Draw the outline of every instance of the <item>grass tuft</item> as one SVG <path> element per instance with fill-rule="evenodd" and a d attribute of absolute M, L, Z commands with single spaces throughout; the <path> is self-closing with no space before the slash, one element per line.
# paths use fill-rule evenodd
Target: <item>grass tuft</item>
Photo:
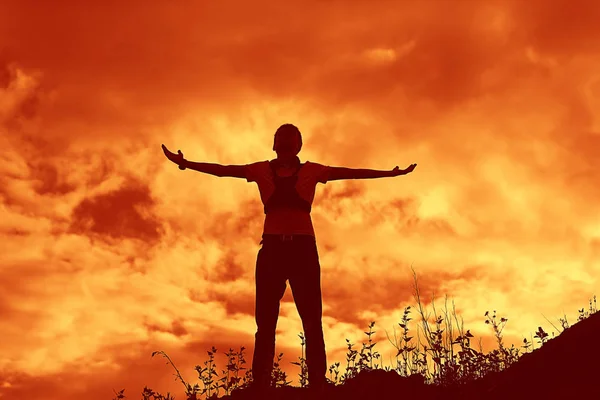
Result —
<path fill-rule="evenodd" d="M 360 351 L 354 349 L 355 344 L 346 339 L 347 350 L 345 372 L 340 374 L 340 363 L 336 362 L 329 367 L 329 382 L 337 386 L 343 386 L 363 372 L 381 369 L 388 371 L 396 371 L 401 377 L 420 376 L 426 384 L 444 388 L 464 385 L 484 377 L 489 374 L 503 371 L 518 361 L 523 354 L 532 352 L 535 348 L 534 337 L 541 348 L 548 340 L 548 335 L 540 325 L 530 341 L 523 339 L 522 351 L 513 345 L 508 349 L 503 342 L 502 333 L 509 319 L 504 317 L 497 318 L 495 309 L 492 315 L 487 310 L 483 316 L 485 325 L 490 325 L 499 347 L 487 354 L 483 353 L 480 338 L 479 351 L 471 347 L 471 330 L 464 330 L 462 316 L 459 324 L 453 301 L 452 312 L 456 326 L 454 330 L 446 299 L 443 314 L 438 314 L 432 299 L 433 319 L 425 311 L 422 304 L 416 274 L 413 269 L 415 297 L 421 326 L 417 325 L 416 340 L 409 323 L 412 310 L 410 306 L 405 307 L 402 319 L 398 324 L 402 331 L 402 336 L 397 339 L 395 327 L 393 342 L 386 330 L 386 336 L 397 351 L 394 368 L 373 361 L 381 359 L 380 353 L 373 350 L 376 344 L 371 338 L 375 322 L 371 321 L 365 334 L 368 338 Z M 199 396 L 205 396 L 207 400 L 212 400 L 229 395 L 236 389 L 247 389 L 252 382 L 252 371 L 245 368 L 244 346 L 237 353 L 230 348 L 226 354 L 228 362 L 219 379 L 214 359 L 217 349 L 213 346 L 208 353 L 208 360 L 204 362 L 204 368 L 195 367 L 203 387 L 197 384 L 193 386 L 184 381 L 175 365 L 163 351 L 155 351 L 151 355 L 162 354 L 176 371 L 176 377 L 183 383 L 187 400 L 199 400 Z M 285 373 L 280 368 L 283 353 L 279 353 L 274 364 L 270 384 L 276 388 L 292 386 Z M 299 380 L 301 389 L 307 387 L 308 375 L 304 349 L 305 338 L 302 332 L 298 335 L 301 341 L 301 355 L 298 362 L 290 362 L 300 367 Z M 144 386 L 142 400 L 175 400 L 168 392 L 166 397 Z M 578 323 L 597 313 L 596 298 L 594 294 L 587 311 L 583 308 L 579 310 Z M 565 316 L 559 319 L 562 333 L 570 327 Z M 112 400 L 121 400 L 126 397 L 122 388 Z"/>

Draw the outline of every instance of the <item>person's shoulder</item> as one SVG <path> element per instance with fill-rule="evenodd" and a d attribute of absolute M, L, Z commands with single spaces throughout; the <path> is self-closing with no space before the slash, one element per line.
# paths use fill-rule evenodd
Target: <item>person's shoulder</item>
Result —
<path fill-rule="evenodd" d="M 320 169 L 328 167 L 327 165 L 320 163 L 307 160 L 305 163 L 306 166 L 312 169 Z"/>
<path fill-rule="evenodd" d="M 326 183 L 328 179 L 330 172 L 330 167 L 324 164 L 316 162 L 312 162 L 307 160 L 306 163 L 306 175 L 311 176 L 315 178 L 317 182 Z"/>
<path fill-rule="evenodd" d="M 246 167 L 257 167 L 264 166 L 269 164 L 269 160 L 260 160 L 258 161 L 252 162 L 244 165 L 248 166 Z"/>
<path fill-rule="evenodd" d="M 246 173 L 246 177 L 248 182 L 253 182 L 264 181 L 268 174 L 269 164 L 269 160 L 264 160 L 260 161 L 257 161 L 250 163 L 244 165 Z"/>

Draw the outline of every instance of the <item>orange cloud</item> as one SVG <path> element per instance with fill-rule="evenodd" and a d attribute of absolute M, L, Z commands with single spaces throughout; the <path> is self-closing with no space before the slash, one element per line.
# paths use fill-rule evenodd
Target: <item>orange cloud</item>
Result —
<path fill-rule="evenodd" d="M 405 306 L 414 304 L 410 266 L 416 269 L 425 304 L 446 294 L 453 298 L 466 326 L 490 349 L 496 340 L 481 316 L 492 309 L 509 318 L 505 342 L 518 344 L 538 326 L 584 307 L 598 284 L 600 225 L 598 157 L 600 145 L 599 7 L 592 0 L 579 3 L 505 0 L 474 4 L 470 2 L 288 2 L 196 2 L 160 3 L 3 2 L 0 6 L 0 325 L 0 396 L 33 399 L 43 386 L 48 399 L 111 398 L 113 388 L 134 397 L 147 385 L 161 392 L 184 393 L 164 364 L 149 354 L 164 349 L 189 381 L 198 380 L 192 367 L 204 361 L 213 344 L 222 352 L 244 346 L 250 364 L 254 337 L 254 267 L 265 216 L 255 184 L 180 170 L 163 157 L 159 144 L 182 150 L 189 160 L 241 165 L 275 157 L 271 147 L 275 129 L 284 122 L 296 123 L 303 135 L 301 158 L 327 165 L 390 170 L 417 162 L 417 170 L 404 177 L 329 183 L 317 188 L 312 214 L 321 261 L 325 335 L 329 364 L 345 360 L 345 336 L 359 344 L 370 319 L 377 322 L 376 342 L 388 342 L 385 333 L 398 323 Z M 282 300 L 276 348 L 291 362 L 300 354 L 298 334 L 302 328 L 289 290 Z M 298 369 L 287 363 L 283 367 L 296 385 Z M 381 343 L 385 363 L 394 349 Z"/>

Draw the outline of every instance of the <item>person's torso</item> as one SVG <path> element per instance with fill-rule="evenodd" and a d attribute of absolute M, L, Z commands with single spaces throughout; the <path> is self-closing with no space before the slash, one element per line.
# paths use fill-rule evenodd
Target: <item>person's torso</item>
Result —
<path fill-rule="evenodd" d="M 266 214 L 263 234 L 302 234 L 315 236 L 310 213 L 316 185 L 316 181 L 304 170 L 305 164 L 293 167 L 277 167 L 274 162 L 267 165 L 271 170 L 271 185 L 264 185 L 261 195 L 263 199 L 265 215 Z"/>

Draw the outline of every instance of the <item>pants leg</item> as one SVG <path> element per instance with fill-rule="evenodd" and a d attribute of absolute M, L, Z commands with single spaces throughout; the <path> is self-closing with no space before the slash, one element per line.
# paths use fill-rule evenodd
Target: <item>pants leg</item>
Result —
<path fill-rule="evenodd" d="M 306 360 L 310 385 L 326 381 L 326 373 L 327 369 L 325 345 L 322 324 L 322 301 L 320 279 L 320 266 L 316 242 L 316 240 L 298 242 L 294 265 L 289 274 L 289 280 L 295 303 L 303 325 L 306 344 Z"/>
<path fill-rule="evenodd" d="M 255 276 L 256 297 L 255 308 L 255 316 L 257 327 L 257 331 L 255 335 L 255 345 L 252 365 L 253 379 L 257 384 L 266 386 L 270 384 L 272 370 L 275 353 L 275 334 L 281 299 L 285 292 L 287 278 L 279 255 L 276 246 L 263 246 L 258 252 Z"/>

